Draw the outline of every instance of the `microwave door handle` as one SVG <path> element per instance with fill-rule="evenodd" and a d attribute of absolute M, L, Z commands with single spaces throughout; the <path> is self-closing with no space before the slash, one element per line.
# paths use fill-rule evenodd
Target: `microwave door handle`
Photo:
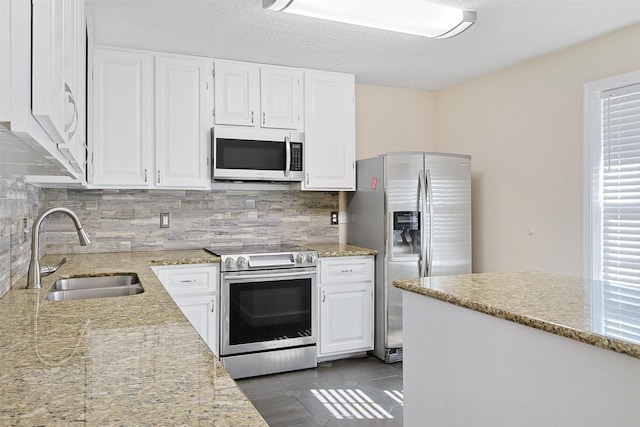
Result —
<path fill-rule="evenodd" d="M 285 136 L 284 140 L 285 144 L 285 166 L 284 175 L 285 177 L 289 177 L 291 164 L 291 143 L 290 138 L 289 136 Z"/>

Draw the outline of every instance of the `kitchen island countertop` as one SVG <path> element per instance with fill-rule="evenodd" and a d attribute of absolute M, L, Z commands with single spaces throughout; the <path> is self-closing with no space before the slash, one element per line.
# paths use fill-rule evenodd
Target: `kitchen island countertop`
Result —
<path fill-rule="evenodd" d="M 637 287 L 539 272 L 509 272 L 469 274 L 393 281 L 394 286 L 402 289 L 403 314 L 404 388 L 403 424 L 408 427 L 481 425 L 534 427 L 541 426 L 574 426 L 597 427 L 605 425 L 635 427 L 640 426 L 640 399 L 636 390 L 640 379 L 640 312 L 640 291 Z"/>
<path fill-rule="evenodd" d="M 414 279 L 393 280 L 393 285 L 401 289 L 447 302 L 589 344 L 635 357 L 640 359 L 640 336 L 632 337 L 614 334 L 615 326 L 610 328 L 605 326 L 627 310 L 629 319 L 640 319 L 640 307 L 632 302 L 626 305 L 621 297 L 622 308 L 612 300 L 621 289 L 611 283 L 540 272 L 512 272 L 508 273 L 484 273 Z M 623 290 L 631 300 L 640 301 L 640 290 L 629 287 Z M 640 323 L 635 327 L 640 331 Z"/>
<path fill-rule="evenodd" d="M 69 425 L 77 422 L 92 425 L 170 425 L 267 426 L 263 419 L 189 323 L 151 270 L 150 265 L 197 264 L 219 262 L 219 258 L 202 250 L 156 251 L 65 255 L 69 261 L 53 275 L 43 278 L 43 289 L 26 289 L 26 277 L 17 283 L 0 301 L 0 425 Z M 145 292 L 132 296 L 55 302 L 43 300 L 53 281 L 65 276 L 116 272 L 138 274 Z M 42 265 L 55 263 L 63 256 L 49 256 L 42 260 Z"/>

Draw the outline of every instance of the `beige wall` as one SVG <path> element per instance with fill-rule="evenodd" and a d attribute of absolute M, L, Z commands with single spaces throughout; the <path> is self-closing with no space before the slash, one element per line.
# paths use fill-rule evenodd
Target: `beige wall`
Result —
<path fill-rule="evenodd" d="M 434 151 L 434 92 L 367 85 L 356 85 L 356 159 L 373 157 L 388 151 Z"/>
<path fill-rule="evenodd" d="M 583 178 L 583 84 L 610 76 L 640 69 L 640 24 L 564 50 L 494 73 L 439 92 L 435 94 L 435 150 L 467 153 L 472 156 L 473 225 L 474 271 L 480 272 L 522 269 L 534 269 L 582 276 Z"/>

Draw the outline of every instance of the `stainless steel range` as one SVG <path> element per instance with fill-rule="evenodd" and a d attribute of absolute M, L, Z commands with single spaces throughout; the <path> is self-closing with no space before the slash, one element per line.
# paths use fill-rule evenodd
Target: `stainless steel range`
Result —
<path fill-rule="evenodd" d="M 317 252 L 294 246 L 269 246 L 205 249 L 221 257 L 220 317 L 219 321 L 220 361 L 234 379 L 287 371 L 317 367 L 317 317 Z"/>

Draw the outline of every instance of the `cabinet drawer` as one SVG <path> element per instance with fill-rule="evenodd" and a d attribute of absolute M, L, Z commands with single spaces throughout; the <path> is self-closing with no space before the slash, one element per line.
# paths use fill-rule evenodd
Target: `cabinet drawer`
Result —
<path fill-rule="evenodd" d="M 153 267 L 160 281 L 170 294 L 182 294 L 189 293 L 189 294 L 206 292 L 209 293 L 215 293 L 217 287 L 219 267 L 217 264 L 204 264 L 201 266 L 196 266 L 192 265 L 184 266 L 158 267 Z"/>
<path fill-rule="evenodd" d="M 340 283 L 358 281 L 369 281 L 373 280 L 374 269 L 373 266 L 373 257 L 343 257 L 331 259 L 321 259 L 319 271 L 320 273 L 320 283 L 324 284 L 333 283 Z"/>

